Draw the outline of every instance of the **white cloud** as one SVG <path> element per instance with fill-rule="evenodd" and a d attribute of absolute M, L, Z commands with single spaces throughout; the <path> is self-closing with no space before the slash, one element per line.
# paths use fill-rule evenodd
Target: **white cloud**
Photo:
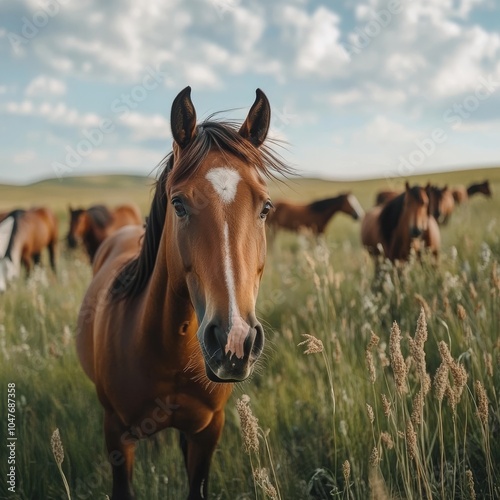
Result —
<path fill-rule="evenodd" d="M 66 87 L 65 83 L 61 80 L 43 75 L 39 75 L 30 82 L 26 89 L 25 93 L 28 97 L 37 96 L 58 95 L 62 95 L 66 93 Z"/>
<path fill-rule="evenodd" d="M 66 125 L 85 128 L 98 126 L 100 119 L 99 115 L 92 113 L 81 113 L 73 108 L 68 108 L 66 104 L 62 102 L 54 103 L 44 101 L 39 104 L 35 104 L 30 100 L 25 100 L 21 102 L 10 101 L 5 104 L 4 109 L 7 114 L 26 116 L 42 117 L 51 123 L 62 125 Z"/>
<path fill-rule="evenodd" d="M 149 139 L 167 139 L 171 137 L 170 132 L 170 124 L 164 116 L 158 114 L 152 115 L 146 115 L 135 112 L 122 116 L 119 121 L 125 126 L 130 129 L 132 135 L 132 139 L 136 141 L 141 141 Z"/>
<path fill-rule="evenodd" d="M 311 15 L 296 7 L 288 6 L 283 9 L 283 20 L 285 24 L 285 29 L 289 29 L 287 41 L 294 44 L 296 54 L 295 65 L 298 72 L 303 75 L 317 75 L 325 77 L 335 76 L 341 68 L 345 66 L 349 59 L 348 55 L 340 40 L 339 16 L 328 8 L 321 6 Z"/>

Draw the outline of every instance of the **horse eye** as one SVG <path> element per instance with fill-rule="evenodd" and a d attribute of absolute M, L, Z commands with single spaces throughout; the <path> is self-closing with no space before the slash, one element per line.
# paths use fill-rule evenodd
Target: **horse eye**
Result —
<path fill-rule="evenodd" d="M 172 200 L 172 204 L 176 213 L 177 217 L 183 217 L 187 215 L 187 211 L 186 211 L 182 202 L 179 198 L 175 198 L 173 199 Z"/>
<path fill-rule="evenodd" d="M 261 219 L 265 219 L 269 213 L 272 208 L 274 208 L 274 207 L 271 201 L 269 199 L 265 204 L 263 209 L 260 214 Z"/>

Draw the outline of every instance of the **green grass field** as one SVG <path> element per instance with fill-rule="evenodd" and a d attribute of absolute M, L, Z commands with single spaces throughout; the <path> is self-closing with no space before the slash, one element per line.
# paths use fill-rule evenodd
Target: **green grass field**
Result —
<path fill-rule="evenodd" d="M 270 249 L 258 303 L 258 314 L 266 326 L 267 344 L 262 362 L 252 379 L 236 386 L 226 409 L 226 426 L 212 464 L 210 498 L 230 500 L 261 498 L 301 499 L 356 498 L 500 498 L 500 219 L 500 168 L 412 177 L 409 181 L 460 184 L 489 179 L 494 196 L 490 201 L 478 194 L 454 213 L 448 226 L 442 229 L 442 253 L 437 267 L 430 258 L 396 269 L 386 263 L 382 277 L 374 284 L 373 264 L 359 243 L 360 224 L 341 214 L 334 218 L 323 241 L 317 242 L 304 236 L 280 234 Z M 0 299 L 0 369 L 2 430 L 7 428 L 7 383 L 16 383 L 16 462 L 18 481 L 15 496 L 7 491 L 5 453 L 1 454 L 0 498 L 39 499 L 68 498 L 51 449 L 52 432 L 59 428 L 65 455 L 62 465 L 73 499 L 103 499 L 110 493 L 111 477 L 106 458 L 102 428 L 103 413 L 90 382 L 79 366 L 73 341 L 80 303 L 91 276 L 84 252 L 68 253 L 61 243 L 57 277 L 45 268 L 36 270 L 29 280 L 19 280 Z M 61 219 L 61 236 L 67 231 L 67 205 L 111 204 L 134 200 L 146 215 L 153 181 L 141 177 L 108 176 L 47 181 L 24 187 L 0 186 L 0 209 L 44 204 L 53 208 Z M 138 499 L 185 499 L 187 482 L 176 433 L 167 431 L 139 445 L 133 482 Z M 312 200 L 350 189 L 366 209 L 372 205 L 377 190 L 389 187 L 386 179 L 345 183 L 306 179 L 271 185 L 272 199 Z M 259 451 L 245 454 L 236 404 L 243 395 L 250 396 L 249 407 L 258 420 Z M 304 355 L 306 334 L 322 341 L 322 351 Z M 428 327 L 419 320 L 422 309 Z M 372 332 L 380 339 L 370 343 Z"/>

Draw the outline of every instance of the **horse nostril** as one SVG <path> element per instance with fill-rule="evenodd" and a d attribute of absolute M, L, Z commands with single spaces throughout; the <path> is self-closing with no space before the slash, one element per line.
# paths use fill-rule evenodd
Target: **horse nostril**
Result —
<path fill-rule="evenodd" d="M 416 226 L 412 228 L 410 232 L 412 237 L 417 238 L 415 237 L 419 237 L 422 233 L 422 230 Z"/>
<path fill-rule="evenodd" d="M 218 363 L 222 363 L 224 355 L 224 351 L 223 346 L 221 342 L 222 333 L 216 325 L 212 324 L 207 327 L 205 331 L 204 340 L 205 349 L 212 362 Z"/>
<path fill-rule="evenodd" d="M 262 325 L 259 323 L 257 323 L 254 328 L 255 333 L 253 343 L 250 354 L 254 358 L 258 358 L 262 352 L 264 347 L 265 339 L 264 331 Z"/>

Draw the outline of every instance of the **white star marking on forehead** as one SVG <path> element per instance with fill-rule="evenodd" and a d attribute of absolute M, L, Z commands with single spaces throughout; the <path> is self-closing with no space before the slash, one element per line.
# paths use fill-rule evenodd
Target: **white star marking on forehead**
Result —
<path fill-rule="evenodd" d="M 241 177 L 236 170 L 226 167 L 219 167 L 211 170 L 207 173 L 206 177 L 211 183 L 225 205 L 234 201 L 236 194 L 238 184 L 241 179 Z"/>

